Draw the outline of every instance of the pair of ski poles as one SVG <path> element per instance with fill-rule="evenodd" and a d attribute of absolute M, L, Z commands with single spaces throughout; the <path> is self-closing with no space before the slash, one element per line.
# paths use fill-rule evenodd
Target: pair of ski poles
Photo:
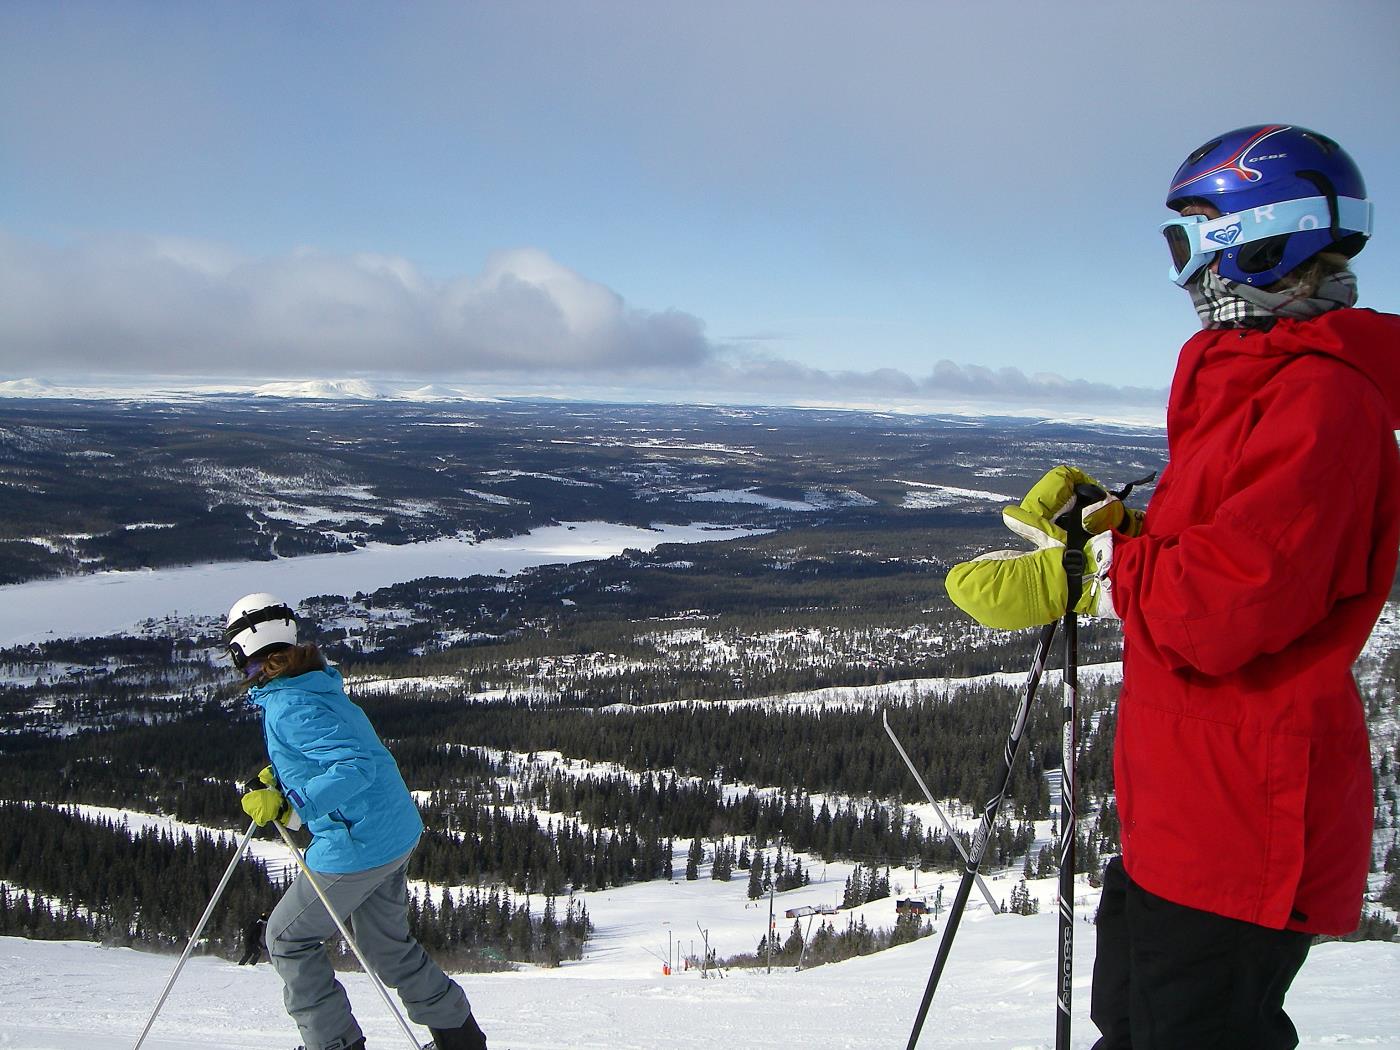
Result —
<path fill-rule="evenodd" d="M 1105 498 L 1106 492 L 1092 485 L 1076 485 L 1074 504 L 1055 521 L 1067 532 L 1063 563 L 1069 588 L 1064 623 L 1065 663 L 1063 671 L 1062 747 L 1059 842 L 1056 1050 L 1069 1049 L 1072 984 L 1076 810 L 1074 762 L 1077 749 L 1078 663 L 1078 625 L 1075 607 L 1081 597 L 1086 564 L 1083 548 L 1090 538 L 1082 522 L 1082 509 Z M 1003 763 L 984 808 L 969 851 L 965 852 L 954 836 L 966 866 L 947 917 L 945 927 L 906 1049 L 915 1049 L 974 882 L 982 886 L 979 871 L 1018 754 L 1026 722 L 1060 622 L 1056 619 L 1043 627 L 1003 751 Z M 931 804 L 934 799 L 890 727 L 886 716 L 885 728 Z M 1134 486 L 1152 479 L 1131 483 L 1114 495 L 1124 499 Z M 934 809 L 947 824 L 935 802 Z"/>
<path fill-rule="evenodd" d="M 308 879 L 342 935 L 403 1030 L 413 1050 L 422 1050 L 411 1028 L 381 980 L 365 958 L 345 923 L 336 912 L 319 880 L 306 863 L 304 855 L 291 838 L 285 826 L 277 821 L 272 821 L 287 847 L 291 851 L 303 875 Z M 249 824 L 231 861 L 200 919 L 133 1049 L 139 1050 L 154 1024 L 179 975 L 232 877 L 234 870 L 247 851 L 258 825 L 255 820 Z"/>

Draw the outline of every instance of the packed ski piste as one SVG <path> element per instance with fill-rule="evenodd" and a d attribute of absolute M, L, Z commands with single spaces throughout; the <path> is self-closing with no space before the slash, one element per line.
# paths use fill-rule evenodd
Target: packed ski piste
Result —
<path fill-rule="evenodd" d="M 832 1047 L 1279 1048 L 1350 1043 L 1400 1046 L 1400 1022 L 1384 1004 L 1400 979 L 1393 945 L 1318 942 L 1356 929 L 1371 864 L 1373 796 L 1367 724 L 1351 669 L 1391 592 L 1400 540 L 1400 318 L 1359 307 L 1350 261 L 1371 235 L 1372 207 L 1356 164 L 1334 140 L 1302 127 L 1272 123 L 1228 131 L 1192 150 L 1170 181 L 1164 234 L 1174 282 L 1192 297 L 1202 326 L 1183 346 L 1168 400 L 1169 464 L 1160 478 L 1097 479 L 1070 463 L 1047 464 L 1043 478 L 1002 519 L 1022 548 L 989 552 L 952 568 L 945 584 L 954 603 L 986 628 L 1039 632 L 1021 669 L 1020 701 L 975 813 L 957 815 L 972 836 L 966 848 L 886 716 L 890 745 L 962 853 L 959 872 L 921 874 L 938 899 L 936 936 L 819 969 L 719 969 L 708 948 L 681 954 L 668 942 L 732 919 L 741 898 L 675 881 L 592 894 L 594 918 L 605 917 L 590 958 L 546 971 L 449 976 L 410 932 L 410 862 L 424 828 L 419 806 L 379 734 L 315 644 L 302 638 L 295 608 L 271 593 L 250 592 L 228 611 L 224 646 L 262 723 L 267 765 L 251 771 L 240 802 L 249 825 L 179 960 L 72 942 L 1 941 L 0 1047 L 291 1047 L 291 1022 L 306 1050 L 693 1047 L 720 1045 Z M 1057 690 L 1063 727 L 1051 912 L 1004 919 L 1006 886 L 989 887 L 982 863 L 1020 754 L 1030 708 Z M 1125 644 L 1113 766 L 1123 851 L 1091 878 L 1075 877 L 1079 617 L 1118 619 Z M 286 858 L 291 881 L 271 911 L 248 917 L 237 962 L 195 952 L 205 924 L 249 852 Z M 629 945 L 629 919 L 639 929 L 669 928 L 664 965 L 641 972 L 609 952 L 609 939 Z M 360 972 L 337 971 L 328 945 L 342 938 Z"/>

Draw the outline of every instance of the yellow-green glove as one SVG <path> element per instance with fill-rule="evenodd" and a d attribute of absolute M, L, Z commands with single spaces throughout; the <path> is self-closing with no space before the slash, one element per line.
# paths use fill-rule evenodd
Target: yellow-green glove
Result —
<path fill-rule="evenodd" d="M 275 771 L 270 764 L 259 773 L 257 781 L 269 786 L 247 791 L 242 798 L 242 809 L 261 827 L 274 820 L 295 831 L 302 826 L 301 818 L 278 789 Z"/>
<path fill-rule="evenodd" d="M 1068 599 L 1068 581 L 1063 565 L 1064 540 L 1053 540 L 1052 531 L 1064 532 L 1042 518 L 1035 532 L 1046 540 L 1037 551 L 995 551 L 952 567 L 944 584 L 953 603 L 986 627 L 1011 630 L 1046 624 L 1065 615 Z M 1113 607 L 1107 573 L 1112 560 L 1112 533 L 1095 536 L 1085 548 L 1086 563 L 1081 596 L 1075 607 L 1076 612 L 1094 616 L 1117 617 Z"/>
<path fill-rule="evenodd" d="M 1004 509 L 1002 518 L 1010 530 L 1042 546 L 1046 545 L 1036 535 L 1048 535 L 1063 545 L 1065 532 L 1053 522 L 1075 504 L 1077 485 L 1089 484 L 1105 492 L 1104 499 L 1083 509 L 1082 518 L 1086 531 L 1091 535 L 1113 531 L 1121 536 L 1134 537 L 1142 532 L 1144 512 L 1126 506 L 1118 497 L 1108 494 L 1104 486 L 1078 468 L 1061 465 L 1051 469 L 1032 487 L 1019 506 L 1011 506 Z"/>

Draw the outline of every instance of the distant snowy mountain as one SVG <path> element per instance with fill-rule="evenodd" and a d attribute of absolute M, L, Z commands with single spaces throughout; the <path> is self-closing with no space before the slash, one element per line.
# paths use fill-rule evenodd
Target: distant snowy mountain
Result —
<path fill-rule="evenodd" d="M 255 387 L 252 392 L 255 396 L 312 399 L 346 399 L 379 400 L 387 397 L 383 387 L 359 379 L 341 380 L 317 380 L 273 382 Z"/>
<path fill-rule="evenodd" d="M 258 382 L 240 377 L 112 375 L 108 376 L 0 378 L 0 398 L 99 400 L 140 400 L 178 402 L 233 396 L 280 397 L 301 400 L 373 400 L 417 402 L 479 402 L 520 401 L 701 407 L 738 406 L 886 415 L 890 418 L 942 416 L 975 426 L 972 421 L 997 419 L 1042 420 L 1053 425 L 1091 426 L 1126 432 L 1149 432 L 1162 429 L 1165 422 L 1165 395 L 1161 404 L 1096 405 L 1091 413 L 1068 414 L 1058 405 L 983 400 L 830 398 L 817 400 L 769 394 L 759 398 L 734 393 L 677 388 L 650 388 L 633 384 L 595 386 L 583 383 L 543 386 L 534 381 L 502 379 L 467 386 L 448 380 L 426 382 L 390 376 L 327 378 Z"/>
<path fill-rule="evenodd" d="M 346 378 L 294 380 L 259 383 L 243 379 L 111 376 L 64 380 L 29 377 L 0 380 L 0 397 L 87 400 L 125 400 L 186 401 L 212 397 L 244 396 L 307 400 L 367 400 L 382 401 L 499 403 L 501 398 L 484 394 L 463 386 L 388 379 Z"/>
<path fill-rule="evenodd" d="M 477 394 L 464 388 L 435 384 L 415 386 L 390 381 L 357 378 L 275 382 L 258 385 L 249 391 L 253 396 L 311 400 L 373 400 L 380 401 L 401 400 L 419 402 L 446 401 L 463 401 L 497 403 L 502 399 Z"/>
<path fill-rule="evenodd" d="M 46 381 L 29 378 L 0 381 L 0 396 L 17 397 L 33 397 L 44 396 L 51 387 Z"/>

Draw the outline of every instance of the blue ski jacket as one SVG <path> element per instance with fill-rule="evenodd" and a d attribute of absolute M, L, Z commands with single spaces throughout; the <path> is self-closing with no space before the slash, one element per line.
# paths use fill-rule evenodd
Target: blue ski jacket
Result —
<path fill-rule="evenodd" d="M 385 748 L 364 712 L 347 697 L 340 672 L 332 668 L 272 681 L 249 691 L 249 697 L 262 711 L 267 752 L 282 791 L 314 837 L 305 857 L 312 870 L 335 874 L 358 872 L 384 864 L 412 850 L 423 830 L 422 819 L 392 756 Z"/>

